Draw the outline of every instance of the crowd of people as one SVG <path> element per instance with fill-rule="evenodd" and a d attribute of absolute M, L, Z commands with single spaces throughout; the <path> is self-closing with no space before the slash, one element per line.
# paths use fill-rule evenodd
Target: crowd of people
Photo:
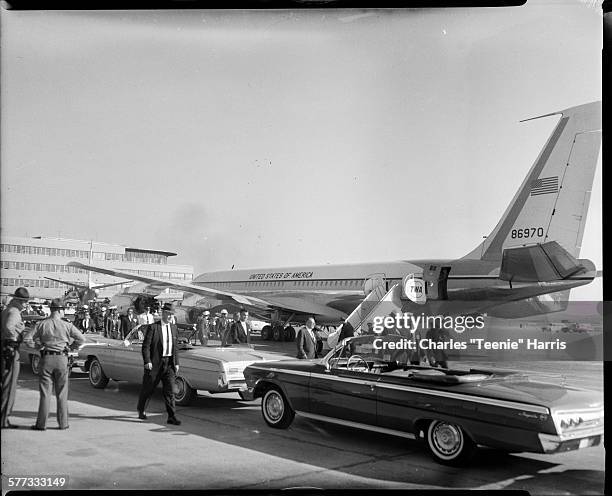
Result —
<path fill-rule="evenodd" d="M 173 387 L 175 375 L 179 368 L 177 351 L 178 331 L 173 304 L 164 303 L 159 317 L 156 310 L 145 304 L 139 314 L 133 306 L 122 315 L 106 302 L 91 302 L 69 310 L 73 319 L 66 317 L 67 306 L 62 299 L 55 299 L 48 303 L 49 313 L 45 312 L 43 305 L 38 306 L 29 304 L 29 294 L 26 288 L 18 288 L 9 303 L 2 310 L 2 407 L 1 420 L 2 428 L 17 428 L 7 420 L 13 406 L 19 368 L 19 348 L 25 326 L 23 316 L 36 315 L 46 318 L 36 321 L 33 340 L 41 355 L 39 379 L 40 400 L 37 420 L 32 429 L 45 431 L 51 393 L 55 391 L 57 402 L 57 419 L 60 429 L 68 429 L 68 350 L 79 348 L 85 341 L 84 334 L 97 333 L 112 339 L 126 339 L 132 330 L 140 325 L 146 326 L 142 336 L 143 342 L 142 348 L 145 370 L 138 408 L 139 418 L 146 419 L 146 407 L 157 384 L 162 380 L 169 424 L 179 425 L 180 421 L 175 417 Z M 251 329 L 248 310 L 240 309 L 231 319 L 227 310 L 223 309 L 216 318 L 206 309 L 198 315 L 189 339 L 195 337 L 201 346 L 207 346 L 210 339 L 220 340 L 222 346 L 251 343 Z M 322 332 L 316 326 L 315 318 L 310 317 L 298 331 L 296 342 L 298 359 L 313 359 L 321 356 L 323 348 Z M 429 365 L 448 368 L 445 350 L 424 351 L 418 345 L 401 360 L 414 365 Z M 327 342 L 333 347 L 337 343 L 359 334 L 374 334 L 372 327 L 356 330 L 346 321 L 336 333 L 333 343 Z M 417 342 L 423 337 L 420 331 L 412 332 L 401 329 L 385 329 L 383 335 L 397 334 Z M 429 329 L 424 337 L 433 341 L 448 341 L 448 333 L 442 329 Z"/>

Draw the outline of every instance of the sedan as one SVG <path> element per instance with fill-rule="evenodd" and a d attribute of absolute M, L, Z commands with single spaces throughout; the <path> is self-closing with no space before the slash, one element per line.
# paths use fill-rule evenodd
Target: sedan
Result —
<path fill-rule="evenodd" d="M 322 359 L 259 363 L 246 367 L 245 374 L 247 385 L 254 398 L 261 397 L 262 418 L 271 428 L 288 428 L 296 414 L 309 418 L 424 441 L 435 461 L 445 464 L 459 465 L 468 461 L 478 444 L 512 452 L 554 453 L 600 445 L 603 435 L 603 399 L 600 393 L 533 381 L 523 373 L 512 371 L 470 369 L 466 370 L 445 369 L 408 365 L 403 337 L 367 335 L 344 340 Z"/>
<path fill-rule="evenodd" d="M 193 346 L 180 338 L 178 349 L 180 368 L 176 377 L 175 400 L 178 405 L 188 405 L 196 398 L 198 390 L 204 390 L 211 393 L 236 392 L 244 399 L 251 399 L 247 392 L 246 384 L 243 372 L 246 367 L 255 362 L 278 360 L 278 355 L 256 351 L 249 345 L 234 345 L 229 347 L 201 346 Z M 144 339 L 144 325 L 139 325 L 133 329 L 125 339 L 106 339 L 87 344 L 80 349 L 78 362 L 84 372 L 88 372 L 91 385 L 96 388 L 105 388 L 110 379 L 117 381 L 142 382 L 143 370 L 142 344 Z"/>

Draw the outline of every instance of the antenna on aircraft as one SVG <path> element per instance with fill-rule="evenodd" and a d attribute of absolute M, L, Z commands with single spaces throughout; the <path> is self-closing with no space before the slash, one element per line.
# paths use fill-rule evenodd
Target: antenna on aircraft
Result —
<path fill-rule="evenodd" d="M 235 265 L 234 263 L 231 268 L 233 270 Z"/>

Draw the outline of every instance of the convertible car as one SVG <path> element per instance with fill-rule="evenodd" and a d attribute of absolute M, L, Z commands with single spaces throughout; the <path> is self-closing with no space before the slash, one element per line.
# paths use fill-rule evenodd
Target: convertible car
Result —
<path fill-rule="evenodd" d="M 187 339 L 179 339 L 179 346 L 178 350 L 180 366 L 176 379 L 175 398 L 178 405 L 188 405 L 195 399 L 198 390 L 204 390 L 211 393 L 236 392 L 244 399 L 251 399 L 245 395 L 246 385 L 243 373 L 246 366 L 256 362 L 278 360 L 278 355 L 256 351 L 248 345 L 234 345 L 230 347 L 198 346 L 191 346 Z M 144 337 L 144 326 L 140 325 L 134 328 L 124 340 L 103 338 L 94 343 L 87 344 L 80 349 L 77 363 L 83 371 L 88 373 L 91 385 L 96 388 L 105 388 L 111 378 L 116 381 L 142 382 L 143 374 L 142 344 Z"/>
<path fill-rule="evenodd" d="M 280 362 L 256 363 L 247 367 L 244 373 L 250 394 L 262 398 L 261 408 L 264 421 L 273 428 L 287 428 L 292 422 L 296 413 L 305 417 L 424 441 L 435 461 L 445 464 L 458 465 L 468 462 L 478 444 L 512 452 L 554 453 L 599 445 L 603 436 L 603 399 L 600 393 L 532 381 L 524 374 L 513 371 L 438 369 L 407 364 L 401 336 L 368 336 L 346 339 L 320 360 L 295 360 Z"/>
<path fill-rule="evenodd" d="M 38 376 L 40 367 L 40 357 L 41 359 L 40 351 L 35 346 L 32 338 L 34 331 L 34 326 L 28 325 L 22 334 L 23 340 L 19 348 L 20 362 L 29 364 L 33 373 Z M 77 365 L 75 362 L 78 356 L 78 351 L 70 351 L 68 354 L 69 366 L 70 370 Z"/>

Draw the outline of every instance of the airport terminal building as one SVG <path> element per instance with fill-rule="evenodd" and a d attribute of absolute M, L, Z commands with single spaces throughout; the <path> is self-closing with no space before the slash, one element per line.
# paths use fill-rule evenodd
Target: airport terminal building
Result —
<path fill-rule="evenodd" d="M 193 277 L 193 267 L 186 265 L 168 264 L 168 258 L 177 254 L 168 251 L 134 248 L 102 242 L 38 236 L 34 237 L 18 237 L 2 236 L 0 247 L 0 257 L 2 265 L 1 288 L 2 294 L 12 294 L 18 286 L 27 287 L 33 298 L 49 299 L 64 296 L 67 290 L 71 289 L 70 282 L 87 285 L 89 276 L 87 271 L 68 266 L 68 262 L 73 261 L 109 268 L 117 269 L 145 276 L 151 276 L 180 281 L 191 281 Z M 91 284 L 96 285 L 120 282 L 120 278 L 91 272 Z M 100 289 L 98 296 L 103 297 L 110 297 L 122 288 L 135 283 L 127 282 L 121 285 Z M 46 277 L 68 282 L 63 283 L 46 279 Z"/>

